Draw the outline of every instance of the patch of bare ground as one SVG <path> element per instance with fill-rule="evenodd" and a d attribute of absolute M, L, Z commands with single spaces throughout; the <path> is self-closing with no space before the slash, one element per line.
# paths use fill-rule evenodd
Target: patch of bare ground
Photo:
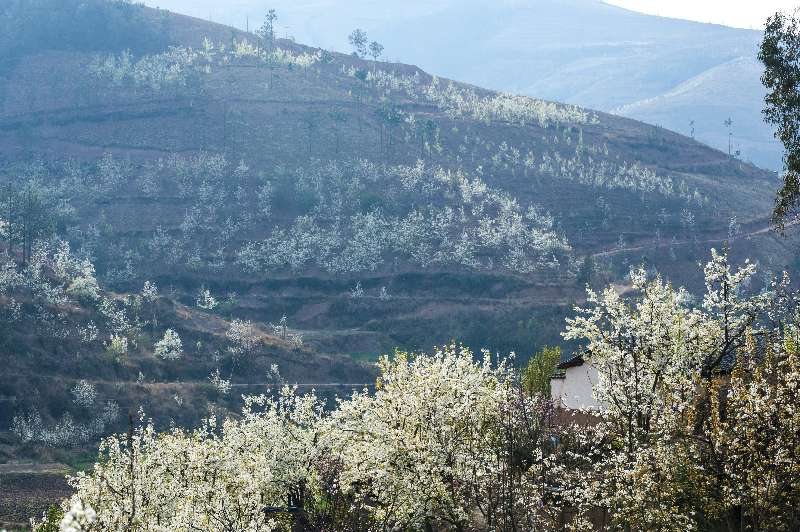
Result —
<path fill-rule="evenodd" d="M 60 464 L 0 464 L 0 528 L 19 529 L 27 529 L 31 518 L 39 518 L 52 505 L 57 503 L 70 495 L 72 491 L 65 478 L 68 468 Z"/>

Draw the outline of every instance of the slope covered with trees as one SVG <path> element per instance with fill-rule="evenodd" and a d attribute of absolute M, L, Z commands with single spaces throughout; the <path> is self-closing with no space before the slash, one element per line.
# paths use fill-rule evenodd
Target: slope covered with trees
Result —
<path fill-rule="evenodd" d="M 542 345 L 558 343 L 564 317 L 587 283 L 623 282 L 631 265 L 656 266 L 673 280 L 695 287 L 703 279 L 689 266 L 706 257 L 710 243 L 727 241 L 733 255 L 761 259 L 763 271 L 777 270 L 794 260 L 790 245 L 766 230 L 776 181 L 770 174 L 683 136 L 662 129 L 578 107 L 489 91 L 433 76 L 412 66 L 381 62 L 381 46 L 354 39 L 356 55 L 343 55 L 275 38 L 273 18 L 256 35 L 114 1 L 98 6 L 134 11 L 145 35 L 156 31 L 162 44 L 158 49 L 113 45 L 98 47 L 42 45 L 22 48 L 0 77 L 0 145 L 3 353 L 11 377 L 3 381 L 0 429 L 10 434 L 1 450 L 9 460 L 23 453 L 60 459 L 58 448 L 81 446 L 122 423 L 141 406 L 160 424 L 191 424 L 200 417 L 238 407 L 240 392 L 264 390 L 285 381 L 339 390 L 373 383 L 377 356 L 395 349 L 429 348 L 457 338 L 476 348 L 518 352 L 520 365 Z"/>

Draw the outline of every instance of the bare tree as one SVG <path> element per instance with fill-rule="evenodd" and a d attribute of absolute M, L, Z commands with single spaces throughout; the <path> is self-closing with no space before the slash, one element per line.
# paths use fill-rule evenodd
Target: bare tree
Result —
<path fill-rule="evenodd" d="M 724 121 L 724 125 L 728 128 L 728 154 L 730 158 L 732 155 L 732 131 L 733 121 L 730 117 Z"/>
<path fill-rule="evenodd" d="M 20 244 L 22 249 L 22 260 L 23 264 L 28 262 L 34 242 L 38 239 L 46 236 L 54 230 L 53 216 L 45 199 L 44 191 L 40 184 L 34 181 L 29 181 L 20 186 L 7 184 L 2 191 L 1 201 L 7 225 L 6 226 L 8 251 L 12 255 L 15 244 Z"/>
<path fill-rule="evenodd" d="M 315 113 L 308 113 L 303 116 L 302 121 L 307 133 L 307 141 L 308 155 L 311 155 L 312 153 L 314 138 L 319 126 L 319 116 Z"/>
<path fill-rule="evenodd" d="M 395 127 L 403 121 L 403 113 L 397 106 L 387 101 L 383 101 L 381 105 L 375 112 L 380 120 L 381 130 L 379 152 L 388 158 L 393 144 L 393 132 Z"/>

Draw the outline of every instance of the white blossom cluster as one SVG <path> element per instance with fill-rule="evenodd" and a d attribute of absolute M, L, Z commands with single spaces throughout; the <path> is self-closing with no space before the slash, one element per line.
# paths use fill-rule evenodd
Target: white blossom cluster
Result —
<path fill-rule="evenodd" d="M 224 396 L 229 394 L 231 389 L 231 381 L 228 379 L 222 379 L 220 371 L 218 368 L 210 375 L 209 380 L 214 388 L 218 391 L 217 392 Z"/>
<path fill-rule="evenodd" d="M 537 169 L 543 174 L 580 183 L 591 187 L 628 190 L 633 192 L 656 193 L 666 197 L 677 197 L 700 207 L 707 205 L 710 200 L 697 189 L 691 191 L 684 180 L 677 183 L 673 178 L 657 174 L 654 170 L 642 166 L 637 163 L 615 162 L 600 158 L 595 158 L 590 155 L 577 155 L 571 158 L 563 156 L 557 152 L 543 154 Z"/>
<path fill-rule="evenodd" d="M 296 66 L 306 70 L 322 60 L 323 50 L 318 50 L 313 53 L 301 53 L 297 54 L 284 48 L 276 47 L 265 49 L 246 39 L 235 40 L 230 54 L 233 58 L 255 60 L 264 65 L 271 66 L 284 66 L 290 68 Z M 230 60 L 225 54 L 225 45 L 220 43 L 216 48 L 217 52 L 223 57 L 217 61 L 225 62 Z M 205 50 L 213 52 L 215 49 L 206 39 Z"/>
<path fill-rule="evenodd" d="M 379 529 L 423 528 L 425 523 L 436 519 L 449 529 L 468 529 L 478 513 L 490 529 L 502 530 L 513 522 L 522 529 L 540 529 L 547 517 L 536 513 L 542 502 L 545 473 L 550 467 L 546 458 L 536 451 L 531 457 L 531 465 L 517 486 L 504 484 L 504 476 L 510 473 L 509 456 L 503 446 L 508 433 L 525 429 L 536 435 L 541 430 L 534 402 L 517 394 L 512 372 L 505 362 L 496 360 L 486 351 L 477 363 L 468 348 L 450 345 L 429 356 L 409 356 L 399 352 L 394 360 L 384 358 L 381 363 L 382 374 L 375 394 L 359 393 L 339 402 L 338 407 L 323 423 L 322 444 L 342 465 L 337 484 L 345 493 L 354 493 L 357 500 L 364 500 Z M 514 503 L 504 498 L 512 494 L 503 490 L 514 491 L 519 498 Z"/>
<path fill-rule="evenodd" d="M 235 357 L 248 356 L 252 355 L 261 343 L 262 337 L 255 325 L 249 320 L 234 319 L 226 332 L 226 337 L 229 343 L 228 351 Z"/>
<path fill-rule="evenodd" d="M 57 341 L 72 340 L 82 345 L 104 347 L 107 357 L 119 361 L 126 357 L 144 323 L 142 314 L 154 303 L 157 291 L 152 283 L 148 283 L 142 295 L 119 297 L 101 291 L 91 262 L 72 253 L 68 244 L 59 240 L 35 242 L 26 265 L 20 265 L 5 254 L 0 255 L 0 317 L 33 328 L 42 339 L 50 338 Z M 69 447 L 84 444 L 106 433 L 107 427 L 117 419 L 119 407 L 112 401 L 100 402 L 94 385 L 86 380 L 80 380 L 71 389 L 73 408 L 53 421 L 44 419 L 36 407 L 16 414 L 12 421 L 12 431 L 24 442 L 32 442 L 57 447 Z M 176 353 L 174 342 L 169 342 L 167 353 Z"/>
<path fill-rule="evenodd" d="M 274 335 L 289 343 L 293 347 L 296 349 L 302 348 L 303 344 L 303 336 L 298 332 L 291 330 L 288 325 L 288 318 L 284 314 L 277 324 L 269 323 Z M 277 370 L 277 365 L 273 368 Z"/>
<path fill-rule="evenodd" d="M 247 272 L 288 268 L 297 271 L 313 265 L 331 272 L 356 272 L 377 270 L 392 256 L 425 267 L 436 265 L 456 265 L 474 269 L 483 269 L 500 266 L 520 273 L 552 268 L 558 269 L 570 254 L 570 245 L 555 230 L 552 218 L 533 206 L 524 211 L 514 199 L 461 172 L 428 167 L 422 161 L 414 166 L 380 166 L 362 161 L 354 163 L 331 163 L 299 172 L 297 183 L 300 191 L 312 194 L 316 202 L 310 213 L 297 217 L 289 228 L 277 227 L 268 239 L 247 245 L 238 252 L 238 262 Z M 379 185 L 391 204 L 363 212 L 359 200 L 371 188 Z"/>
<path fill-rule="evenodd" d="M 453 118 L 468 118 L 489 123 L 493 121 L 505 122 L 517 125 L 535 124 L 544 127 L 554 124 L 579 124 L 596 123 L 597 117 L 578 106 L 555 103 L 507 93 L 488 93 L 480 96 L 474 89 L 458 85 L 452 81 L 445 83 L 435 76 L 426 84 L 418 72 L 413 76 L 399 74 L 375 69 L 368 73 L 367 80 L 377 89 L 384 93 L 401 92 L 409 98 L 433 104 Z M 352 76 L 356 76 L 356 69 L 351 67 L 345 71 Z"/>
<path fill-rule="evenodd" d="M 180 359 L 183 355 L 183 347 L 182 342 L 178 334 L 172 329 L 167 329 L 165 332 L 163 337 L 154 345 L 154 353 L 156 357 L 169 361 L 174 361 Z"/>
<path fill-rule="evenodd" d="M 83 183 L 94 189 L 94 193 L 104 194 L 109 196 L 117 192 L 125 186 L 129 180 L 133 172 L 132 163 L 128 160 L 115 158 L 112 154 L 107 153 L 96 163 L 93 174 L 90 175 L 90 183 Z"/>
<path fill-rule="evenodd" d="M 323 404 L 312 396 L 298 397 L 287 388 L 277 401 L 258 396 L 246 398 L 242 420 L 228 420 L 218 427 L 212 419 L 192 434 L 177 430 L 159 435 L 150 423 L 138 428 L 131 437 L 110 437 L 101 444 L 101 451 L 107 458 L 88 473 L 80 473 L 71 480 L 77 494 L 65 504 L 65 511 L 78 502 L 96 509 L 96 520 L 84 530 L 262 530 L 288 530 L 286 516 L 266 511 L 269 507 L 286 508 L 289 490 L 302 488 L 313 475 L 309 457 L 313 455 L 316 427 L 322 415 Z"/>
<path fill-rule="evenodd" d="M 93 341 L 97 338 L 97 326 L 94 322 L 76 323 L 68 319 L 68 302 L 75 302 L 100 309 L 113 307 L 113 303 L 101 295 L 92 263 L 85 259 L 79 259 L 71 251 L 68 243 L 57 240 L 52 242 L 38 241 L 33 245 L 31 255 L 27 263 L 20 266 L 6 254 L 0 255 L 0 296 L 5 296 L 5 301 L 0 308 L 0 316 L 11 323 L 29 318 L 44 334 L 61 339 L 70 338 Z M 105 324 L 112 326 L 110 320 Z"/>
<path fill-rule="evenodd" d="M 153 194 L 176 195 L 188 203 L 177 235 L 159 226 L 151 235 L 146 245 L 151 254 L 167 264 L 174 265 L 182 264 L 191 269 L 207 268 L 218 272 L 225 264 L 225 250 L 240 238 L 242 234 L 251 229 L 257 220 L 267 220 L 271 211 L 271 185 L 269 181 L 264 182 L 252 179 L 247 165 L 240 161 L 238 165 L 231 164 L 224 156 L 202 152 L 192 156 L 175 155 L 145 164 L 142 174 L 148 177 Z M 260 192 L 256 194 L 248 194 L 244 191 L 249 187 L 256 187 Z M 200 240 L 207 243 L 202 253 L 197 244 Z M 137 265 L 140 269 L 144 265 L 141 259 Z"/>
<path fill-rule="evenodd" d="M 112 198 L 133 180 L 134 166 L 130 159 L 117 157 L 110 153 L 106 153 L 93 163 L 82 163 L 71 159 L 61 163 L 52 162 L 38 165 L 31 163 L 23 173 L 32 174 L 34 182 L 46 201 L 48 207 L 58 218 L 67 221 L 77 213 L 71 203 L 78 197 L 95 201 Z M 73 230 L 97 238 L 96 227 Z M 87 256 L 91 253 L 82 253 Z"/>
<path fill-rule="evenodd" d="M 538 528 L 547 518 L 538 514 L 544 492 L 544 478 L 552 469 L 549 459 L 536 452 L 522 483 L 507 484 L 509 470 L 516 458 L 503 447 L 507 430 L 536 435 L 523 441 L 543 445 L 543 423 L 534 400 L 517 396 L 511 369 L 485 352 L 480 362 L 464 347 L 450 346 L 430 355 L 402 355 L 382 361 L 383 374 L 377 394 L 358 393 L 340 401 L 334 413 L 326 413 L 322 402 L 312 394 L 301 396 L 285 386 L 277 398 L 247 397 L 241 418 L 227 420 L 220 426 L 212 419 L 194 433 L 176 429 L 159 435 L 148 422 L 130 434 L 106 438 L 100 448 L 102 459 L 91 472 L 79 473 L 70 480 L 77 493 L 64 503 L 65 512 L 78 504 L 95 509 L 97 519 L 85 530 L 291 530 L 294 520 L 292 511 L 306 513 L 306 521 L 315 529 L 338 530 L 346 526 L 339 520 L 362 515 L 358 530 L 419 529 L 430 523 L 467 528 L 477 513 L 497 531 L 513 522 L 522 529 Z M 512 489 L 519 498 L 509 507 L 503 503 L 505 490 Z"/>
<path fill-rule="evenodd" d="M 614 526 L 646 530 L 703 530 L 711 523 L 735 523 L 743 528 L 786 530 L 794 528 L 792 513 L 800 500 L 797 460 L 787 459 L 800 442 L 800 417 L 795 406 L 800 398 L 800 357 L 796 341 L 796 293 L 791 293 L 788 276 L 748 295 L 747 286 L 756 269 L 750 264 L 734 270 L 725 255 L 712 250 L 712 260 L 705 266 L 706 294 L 698 306 L 683 289 L 676 289 L 659 279 L 648 280 L 643 270 L 631 274 L 636 296 L 626 299 L 610 288 L 600 293 L 589 291 L 588 303 L 568 325 L 564 338 L 586 341 L 588 359 L 599 373 L 593 394 L 606 407 L 597 423 L 583 433 L 581 454 L 572 454 L 577 467 L 565 477 L 564 495 L 578 511 L 573 525 L 579 529 L 590 529 L 587 519 L 591 511 L 603 508 Z M 730 379 L 722 377 L 733 366 Z"/>
<path fill-rule="evenodd" d="M 35 443 L 51 447 L 77 447 L 107 433 L 107 427 L 117 421 L 119 414 L 119 405 L 113 401 L 107 401 L 103 404 L 89 407 L 88 422 L 79 422 L 69 413 L 63 414 L 58 420 L 49 424 L 44 421 L 39 411 L 35 408 L 24 414 L 18 414 L 13 417 L 11 431 L 24 443 Z"/>
<path fill-rule="evenodd" d="M 93 384 L 84 379 L 78 382 L 72 389 L 71 392 L 73 396 L 73 402 L 77 405 L 86 408 L 93 406 L 97 398 L 97 392 Z"/>
<path fill-rule="evenodd" d="M 156 92 L 169 88 L 186 87 L 192 76 L 197 74 L 210 72 L 209 57 L 201 52 L 185 47 L 171 47 L 168 51 L 135 59 L 129 51 L 125 51 L 118 55 L 98 56 L 89 67 L 89 71 L 98 78 L 106 80 L 116 86 L 128 86 L 141 87 Z"/>
<path fill-rule="evenodd" d="M 294 66 L 308 68 L 319 62 L 322 52 L 296 54 L 288 50 L 280 48 L 266 50 L 245 39 L 235 40 L 230 47 L 222 43 L 216 44 L 205 38 L 203 45 L 197 49 L 183 46 L 172 46 L 166 52 L 134 58 L 128 50 L 118 55 L 97 56 L 89 67 L 89 72 L 99 79 L 106 80 L 116 86 L 129 86 L 143 88 L 153 92 L 182 89 L 190 86 L 202 76 L 207 76 L 212 73 L 214 67 L 227 65 L 238 60 L 256 61 L 264 67 L 282 66 L 290 68 Z"/>
<path fill-rule="evenodd" d="M 96 514 L 91 507 L 83 505 L 80 500 L 76 500 L 65 513 L 59 525 L 60 532 L 82 532 L 90 528 L 96 520 Z"/>
<path fill-rule="evenodd" d="M 212 295 L 209 289 L 205 288 L 202 288 L 196 300 L 197 307 L 206 310 L 210 311 L 214 309 L 218 306 L 218 302 Z"/>

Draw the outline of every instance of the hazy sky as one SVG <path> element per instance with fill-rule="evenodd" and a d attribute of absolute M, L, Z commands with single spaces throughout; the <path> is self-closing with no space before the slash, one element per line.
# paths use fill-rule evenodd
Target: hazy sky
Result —
<path fill-rule="evenodd" d="M 790 11 L 800 5 L 800 0 L 606 0 L 607 3 L 646 13 L 664 16 L 715 23 L 744 28 L 761 29 L 767 17 L 779 10 Z"/>
<path fill-rule="evenodd" d="M 743 28 L 762 29 L 767 17 L 779 10 L 790 11 L 800 5 L 800 0 L 603 0 L 607 3 L 645 13 L 704 22 L 709 22 Z M 266 7 L 284 8 L 288 3 L 295 12 L 313 12 L 317 6 L 330 7 L 331 4 L 353 2 L 352 0 L 144 0 L 146 4 L 214 20 L 213 21 L 244 26 L 243 22 L 238 21 L 248 14 L 262 13 Z M 434 10 L 438 6 L 455 3 L 459 0 L 423 0 L 411 3 L 417 9 L 426 6 Z M 358 0 L 362 3 L 378 5 L 385 2 L 387 6 L 403 6 L 405 0 Z M 506 0 L 534 4 L 537 0 Z M 491 0 L 487 0 L 487 4 L 491 6 Z"/>

